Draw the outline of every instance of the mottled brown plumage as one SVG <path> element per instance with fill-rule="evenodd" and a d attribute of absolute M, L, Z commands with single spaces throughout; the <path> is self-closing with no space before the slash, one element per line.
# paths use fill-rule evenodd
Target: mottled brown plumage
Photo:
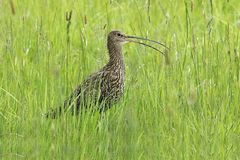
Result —
<path fill-rule="evenodd" d="M 47 117 L 51 117 L 54 118 L 60 114 L 69 110 L 73 113 L 78 113 L 87 108 L 91 107 L 91 109 L 101 111 L 99 112 L 105 111 L 111 107 L 114 103 L 120 100 L 123 95 L 124 91 L 125 71 L 125 67 L 124 58 L 122 52 L 122 47 L 124 43 L 129 42 L 133 42 L 142 44 L 150 47 L 154 49 L 160 51 L 153 47 L 143 43 L 131 40 L 131 38 L 149 40 L 144 38 L 131 36 L 127 36 L 119 31 L 112 31 L 108 34 L 107 45 L 109 56 L 109 60 L 107 64 L 99 71 L 91 75 L 80 85 L 76 89 L 70 96 L 70 97 L 66 99 L 63 106 L 53 110 L 47 113 Z M 160 43 L 159 42 L 148 40 L 156 43 Z"/>

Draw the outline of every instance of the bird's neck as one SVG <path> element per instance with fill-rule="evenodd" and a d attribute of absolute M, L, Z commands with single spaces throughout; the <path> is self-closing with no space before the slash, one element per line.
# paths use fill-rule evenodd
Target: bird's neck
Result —
<path fill-rule="evenodd" d="M 117 43 L 119 44 L 117 44 L 109 42 L 108 41 L 107 46 L 109 53 L 109 58 L 110 56 L 109 63 L 110 65 L 119 66 L 121 67 L 119 68 L 125 69 L 124 62 L 124 58 L 122 52 L 122 44 Z"/>

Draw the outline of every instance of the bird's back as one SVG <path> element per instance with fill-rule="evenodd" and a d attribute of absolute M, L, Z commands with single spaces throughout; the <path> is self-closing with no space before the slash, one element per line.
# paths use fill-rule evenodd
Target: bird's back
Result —
<path fill-rule="evenodd" d="M 124 84 L 125 72 L 124 67 L 119 67 L 113 66 L 108 64 L 99 71 L 91 75 L 78 86 L 73 92 L 64 102 L 63 106 L 61 106 L 58 110 L 54 110 L 50 112 L 49 112 L 47 116 L 51 117 L 55 117 L 63 112 L 69 111 L 73 113 L 77 113 L 82 112 L 82 110 L 88 109 L 91 108 L 92 110 L 105 111 L 108 109 L 116 102 L 122 97 L 124 90 Z"/>

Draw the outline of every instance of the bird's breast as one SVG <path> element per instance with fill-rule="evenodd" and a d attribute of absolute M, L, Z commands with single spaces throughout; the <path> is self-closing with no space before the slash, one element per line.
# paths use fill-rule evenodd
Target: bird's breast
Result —
<path fill-rule="evenodd" d="M 110 94 L 115 94 L 120 96 L 120 94 L 123 94 L 124 90 L 125 73 L 125 70 L 121 68 L 116 68 L 118 69 L 115 69 L 110 72 L 109 73 L 109 78 L 107 84 L 108 82 L 108 89 L 110 90 L 108 90 Z"/>

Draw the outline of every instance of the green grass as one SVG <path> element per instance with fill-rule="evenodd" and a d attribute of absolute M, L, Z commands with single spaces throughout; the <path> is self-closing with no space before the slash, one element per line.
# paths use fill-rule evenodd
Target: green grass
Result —
<path fill-rule="evenodd" d="M 224 1 L 170 0 L 126 0 L 94 1 L 83 0 L 79 1 L 69 0 L 52 1 L 44 0 L 39 1 L 19 0 L 13 0 L 15 14 L 12 13 L 9 1 L 0 0 L 0 159 L 131 159 L 222 159 L 240 159 L 240 61 L 239 57 L 240 31 L 240 5 L 239 0 Z M 104 118 L 100 119 L 98 114 L 91 115 L 87 114 L 81 117 L 64 117 L 54 120 L 46 119 L 41 115 L 51 107 L 59 106 L 77 85 L 90 74 L 103 66 L 108 60 L 106 45 L 106 37 L 109 31 L 115 28 L 119 29 L 128 34 L 146 37 L 164 42 L 170 47 L 169 60 L 165 60 L 163 56 L 155 51 L 136 44 L 128 44 L 124 46 L 124 51 L 126 66 L 126 91 L 123 99 L 106 113 Z M 67 23 L 65 19 L 66 11 L 73 11 L 69 35 L 70 39 L 69 47 L 67 41 Z"/>

